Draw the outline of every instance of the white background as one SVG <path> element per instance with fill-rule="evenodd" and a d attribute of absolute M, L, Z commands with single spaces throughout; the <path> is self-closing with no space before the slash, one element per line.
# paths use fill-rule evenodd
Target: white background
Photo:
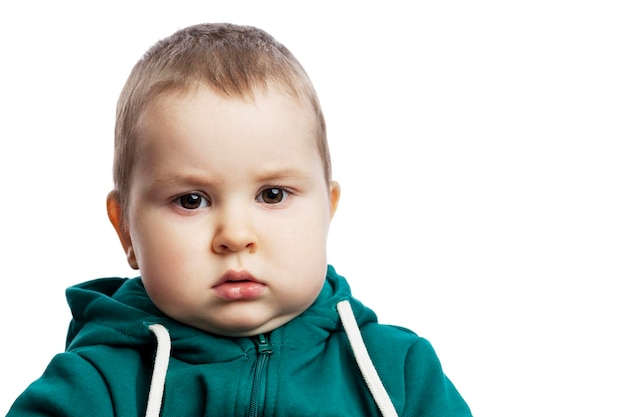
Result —
<path fill-rule="evenodd" d="M 1 308 L 0 412 L 6 412 L 16 396 L 42 372 L 54 353 L 63 350 L 69 312 L 64 299 L 64 287 L 100 276 L 133 276 L 105 214 L 105 197 L 111 186 L 112 133 L 116 98 L 133 64 L 150 45 L 181 27 L 205 21 L 227 21 L 258 26 L 273 34 L 296 54 L 315 83 L 327 117 L 336 178 L 344 191 L 330 234 L 329 259 L 350 281 L 355 295 L 377 311 L 382 322 L 407 326 L 432 341 L 447 373 L 479 417 L 626 416 L 625 302 L 626 252 L 626 14 L 621 1 L 499 1 L 374 2 L 178 1 L 77 2 L 58 1 L 2 2 L 0 8 L 0 232 L 2 276 Z"/>

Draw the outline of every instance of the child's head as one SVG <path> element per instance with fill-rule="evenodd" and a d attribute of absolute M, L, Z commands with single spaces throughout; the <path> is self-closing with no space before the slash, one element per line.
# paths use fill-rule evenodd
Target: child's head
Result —
<path fill-rule="evenodd" d="M 155 45 L 134 68 L 121 95 L 118 107 L 115 156 L 115 190 L 110 193 L 106 206 L 132 267 L 140 270 L 146 290 L 157 306 L 172 318 L 198 328 L 223 335 L 242 336 L 270 331 L 292 319 L 313 303 L 324 283 L 326 268 L 326 241 L 329 225 L 339 198 L 339 186 L 332 181 L 324 121 L 313 86 L 295 58 L 269 35 L 257 29 L 230 25 L 201 25 L 184 29 Z"/>

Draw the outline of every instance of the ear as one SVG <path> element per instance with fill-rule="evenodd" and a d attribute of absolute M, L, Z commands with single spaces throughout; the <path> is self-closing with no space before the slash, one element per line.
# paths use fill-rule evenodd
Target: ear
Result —
<path fill-rule="evenodd" d="M 127 260 L 131 268 L 138 269 L 138 266 L 132 243 L 125 220 L 125 215 L 119 200 L 119 196 L 118 192 L 114 190 L 109 193 L 107 197 L 107 211 L 109 219 L 116 231 L 119 239 L 127 256 Z"/>
<path fill-rule="evenodd" d="M 340 187 L 339 183 L 335 181 L 331 181 L 329 185 L 330 208 L 331 220 L 334 215 L 336 211 L 339 202 L 340 196 Z"/>

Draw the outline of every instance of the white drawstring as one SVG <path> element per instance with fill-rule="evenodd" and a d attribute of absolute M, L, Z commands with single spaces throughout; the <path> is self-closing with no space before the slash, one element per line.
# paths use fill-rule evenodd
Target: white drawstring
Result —
<path fill-rule="evenodd" d="M 166 374 L 169 363 L 171 347 L 171 341 L 167 330 L 162 324 L 153 324 L 148 327 L 156 336 L 157 340 L 157 347 L 154 368 L 150 388 L 146 413 L 146 417 L 159 417 L 160 413 L 165 385 Z"/>
<path fill-rule="evenodd" d="M 384 387 L 368 353 L 353 312 L 350 304 L 348 300 L 343 300 L 336 305 L 343 325 L 347 335 L 358 365 L 369 389 L 372 394 L 377 405 L 382 413 L 383 417 L 397 417 L 397 413 L 387 392 Z"/>

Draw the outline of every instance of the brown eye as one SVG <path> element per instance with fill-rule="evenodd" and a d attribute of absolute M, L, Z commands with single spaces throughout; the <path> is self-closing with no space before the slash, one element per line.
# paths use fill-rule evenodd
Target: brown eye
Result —
<path fill-rule="evenodd" d="M 198 194 L 194 193 L 191 193 L 178 197 L 177 202 L 182 208 L 189 210 L 193 210 L 201 208 L 208 206 L 208 202 L 205 198 Z"/>
<path fill-rule="evenodd" d="M 281 202 L 286 198 L 287 192 L 280 188 L 267 188 L 261 192 L 260 196 L 260 200 L 264 203 L 269 204 L 276 204 Z"/>

